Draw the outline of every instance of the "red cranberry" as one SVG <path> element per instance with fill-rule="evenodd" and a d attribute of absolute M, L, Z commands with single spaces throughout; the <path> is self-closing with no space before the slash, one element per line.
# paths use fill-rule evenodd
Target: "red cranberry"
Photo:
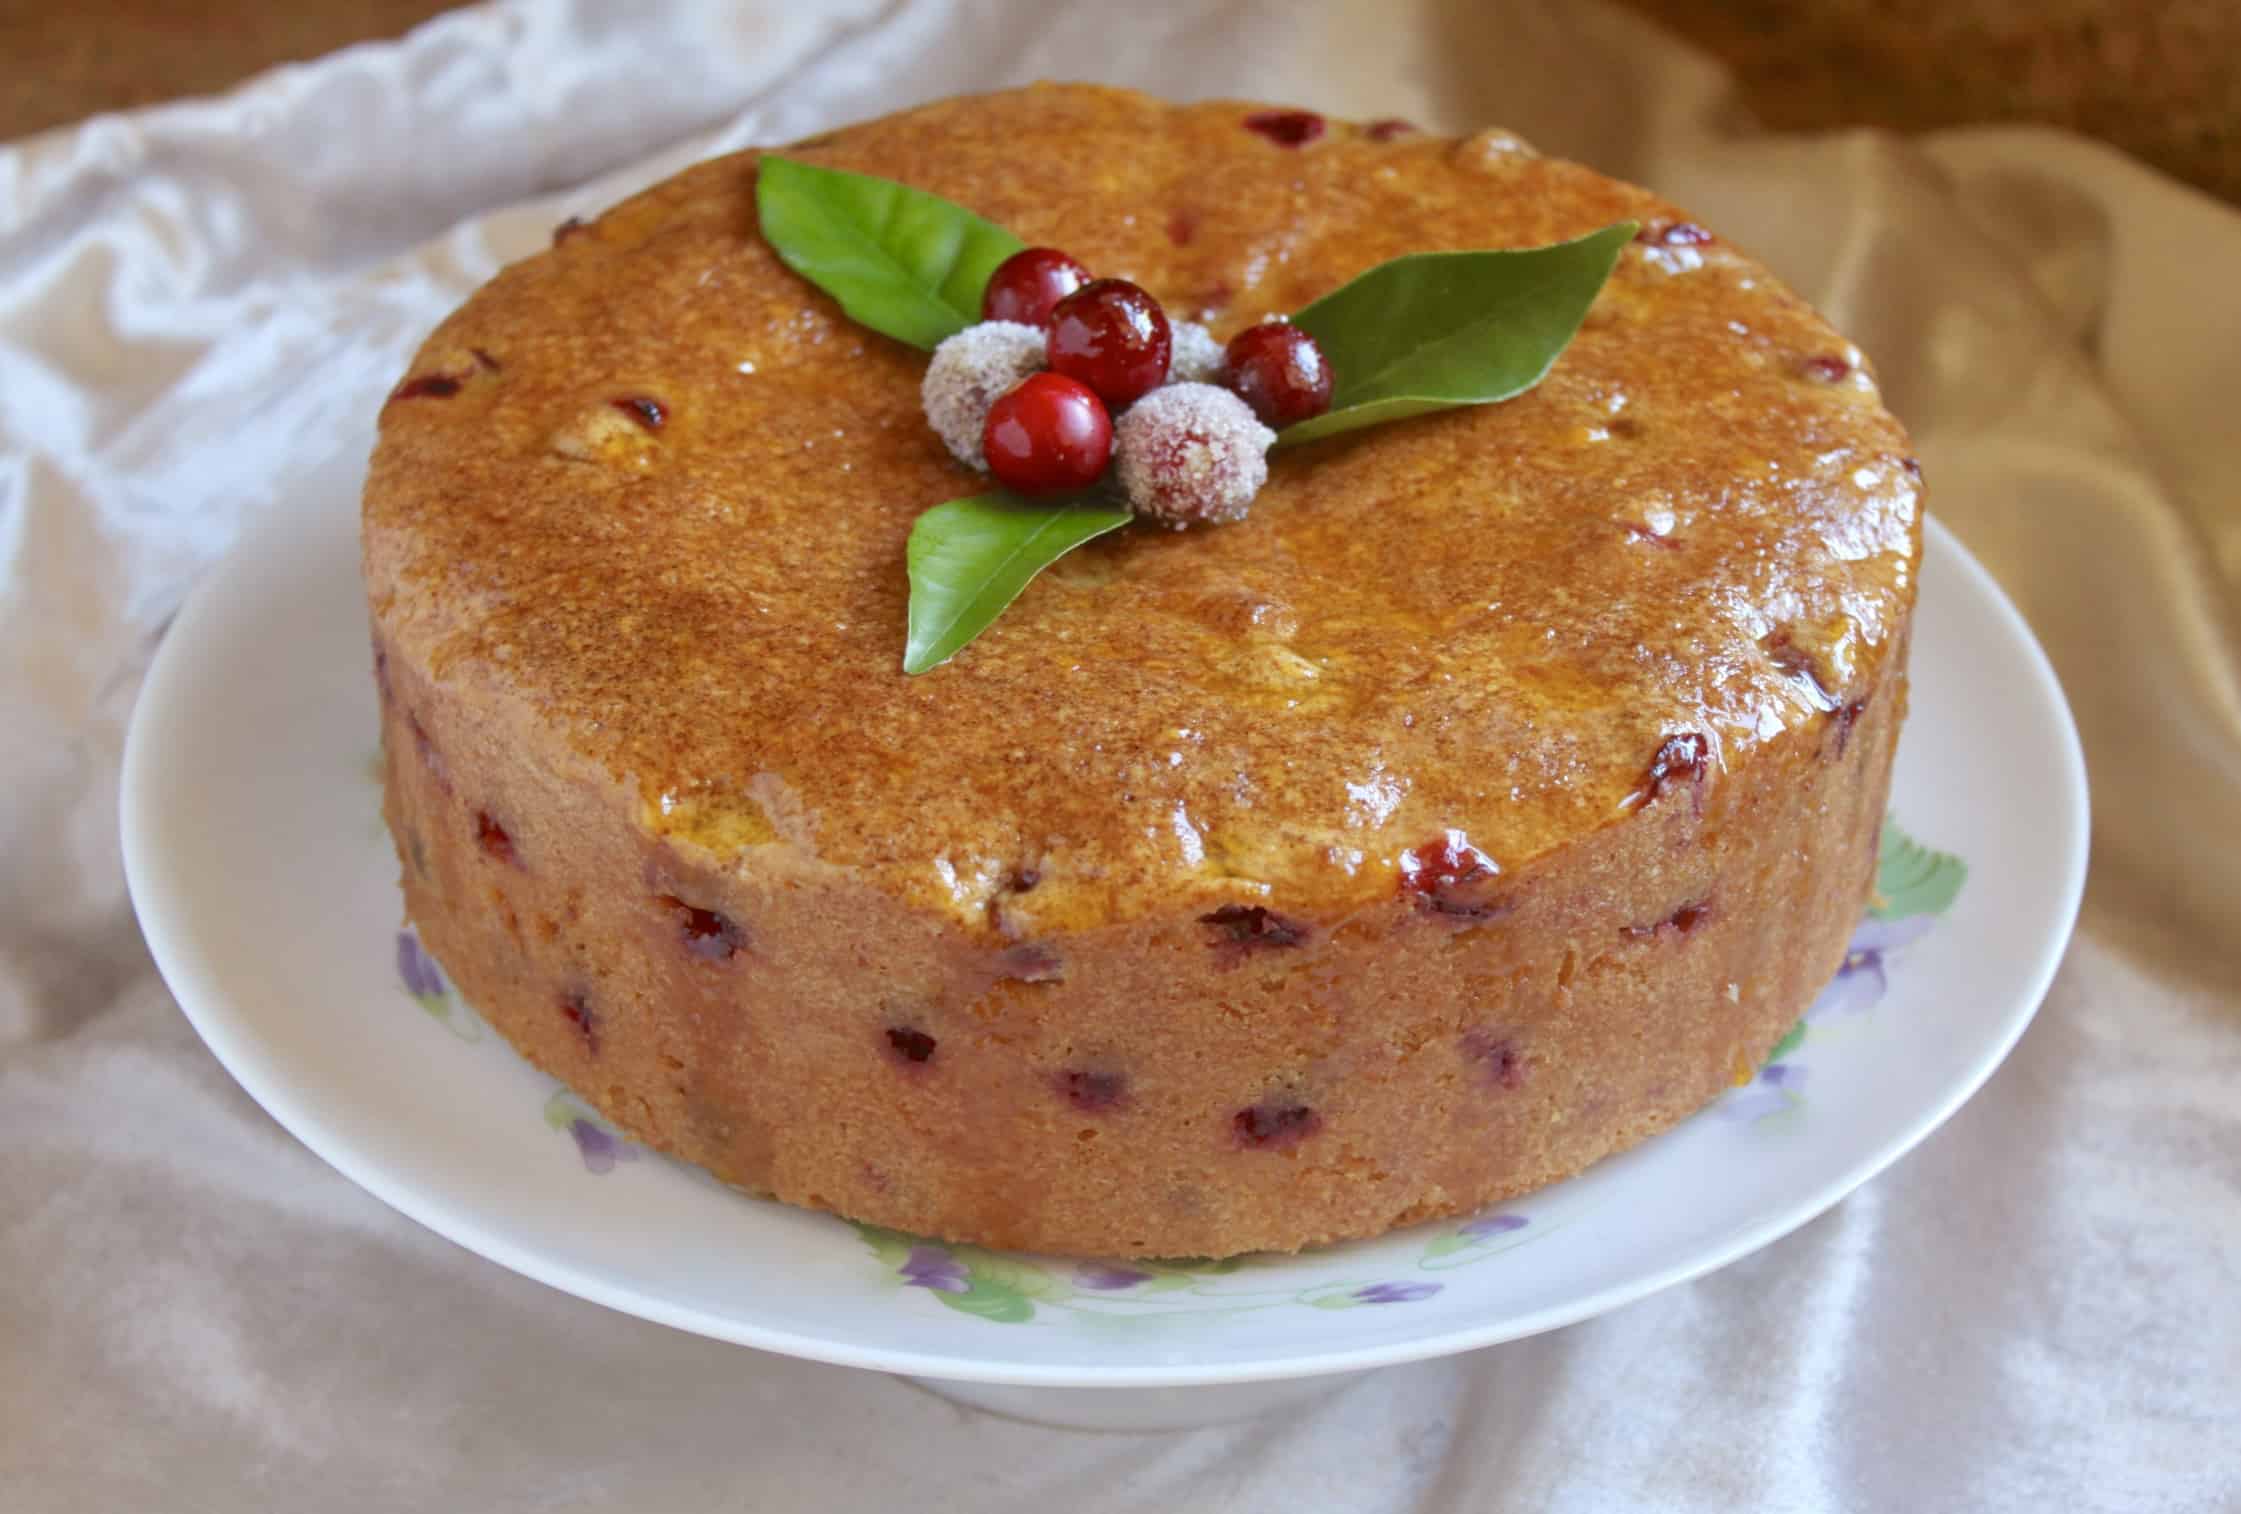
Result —
<path fill-rule="evenodd" d="M 1801 368 L 1807 377 L 1823 383 L 1836 383 L 1845 379 L 1852 373 L 1852 365 L 1844 358 L 1833 355 L 1818 355 L 1805 360 Z"/>
<path fill-rule="evenodd" d="M 1478 1066 L 1489 1084 L 1506 1089 L 1517 1089 L 1525 1083 L 1526 1062 L 1514 1037 L 1500 1035 L 1483 1028 L 1475 1028 L 1465 1033 L 1461 1045 L 1464 1058 Z"/>
<path fill-rule="evenodd" d="M 576 1029 L 583 1040 L 588 1054 L 598 1054 L 600 1044 L 599 1031 L 600 1018 L 583 993 L 574 991 L 563 993 L 561 1000 L 562 1014 Z"/>
<path fill-rule="evenodd" d="M 1125 1099 L 1127 1081 L 1122 1074 L 1106 1071 L 1067 1070 L 1059 1075 L 1057 1082 L 1059 1090 L 1073 1107 L 1086 1113 L 1108 1112 Z"/>
<path fill-rule="evenodd" d="M 1308 332 L 1283 320 L 1271 320 L 1250 327 L 1234 336 L 1226 348 L 1227 386 L 1240 395 L 1266 425 L 1276 429 L 1319 415 L 1330 407 L 1334 378 L 1319 346 Z"/>
<path fill-rule="evenodd" d="M 452 791 L 446 762 L 417 716 L 408 714 L 408 725 L 419 757 L 428 770 L 437 787 L 448 794 Z"/>
<path fill-rule="evenodd" d="M 914 1064 L 928 1063 L 935 1054 L 938 1043 L 931 1035 L 912 1027 L 892 1027 L 886 1033 L 886 1039 L 892 1051 L 905 1061 Z"/>
<path fill-rule="evenodd" d="M 1263 950 L 1294 947 L 1303 943 L 1311 933 L 1308 926 L 1287 919 L 1263 907 L 1229 904 L 1199 917 L 1199 923 L 1210 927 L 1210 940 L 1219 954 L 1233 961 Z"/>
<path fill-rule="evenodd" d="M 1050 247 L 1030 247 L 1010 256 L 993 271 L 985 288 L 981 308 L 983 320 L 1013 322 L 1044 327 L 1058 302 L 1091 281 L 1087 268 L 1066 253 Z"/>
<path fill-rule="evenodd" d="M 1098 279 L 1061 299 L 1051 312 L 1048 363 L 1052 370 L 1087 385 L 1112 408 L 1121 408 L 1167 380 L 1173 340 L 1168 319 L 1158 302 L 1141 287 L 1121 279 Z"/>
<path fill-rule="evenodd" d="M 1057 949 L 1045 943 L 1026 942 L 1008 948 L 998 954 L 996 968 L 999 980 L 1038 983 L 1062 981 L 1066 976 L 1064 959 Z"/>
<path fill-rule="evenodd" d="M 508 831 L 486 811 L 478 811 L 476 816 L 477 838 L 483 850 L 497 861 L 512 864 L 519 861 Z"/>
<path fill-rule="evenodd" d="M 1854 726 L 1866 708 L 1867 700 L 1864 696 L 1840 707 L 1831 714 L 1831 744 L 1834 750 L 1828 754 L 1832 760 L 1839 760 L 1844 756 Z"/>
<path fill-rule="evenodd" d="M 1388 142 L 1400 137 L 1416 133 L 1419 129 L 1412 123 L 1402 118 L 1383 118 L 1367 124 L 1363 133 L 1372 142 Z"/>
<path fill-rule="evenodd" d="M 1285 148 L 1298 148 L 1321 137 L 1327 125 L 1321 116 L 1308 111 L 1264 111 L 1247 115 L 1243 125 Z"/>
<path fill-rule="evenodd" d="M 1290 1102 L 1267 1102 L 1239 1110 L 1233 1117 L 1232 1125 L 1238 1144 L 1249 1149 L 1283 1149 L 1297 1144 L 1318 1131 L 1322 1120 L 1310 1107 Z"/>
<path fill-rule="evenodd" d="M 1653 925 L 1629 925 L 1621 928 L 1621 934 L 1631 939 L 1649 939 L 1668 931 L 1683 936 L 1691 934 L 1711 919 L 1714 906 L 1709 898 L 1682 905 L 1666 918 Z"/>
<path fill-rule="evenodd" d="M 618 397 L 610 401 L 613 407 L 628 416 L 649 432 L 660 430 L 666 422 L 667 414 L 665 407 L 658 401 L 648 396 L 632 395 Z"/>
<path fill-rule="evenodd" d="M 1809 653 L 1796 645 L 1790 627 L 1779 627 L 1762 641 L 1762 645 L 1770 661 L 1781 674 L 1794 680 L 1802 680 L 1822 710 L 1832 706 L 1831 692 L 1822 681 L 1817 665 Z"/>
<path fill-rule="evenodd" d="M 456 395 L 462 387 L 462 381 L 453 375 L 437 373 L 404 380 L 391 392 L 390 399 L 394 401 L 420 397 L 446 398 Z"/>
<path fill-rule="evenodd" d="M 695 956 L 712 961 L 728 960 L 748 945 L 746 932 L 728 917 L 718 912 L 693 906 L 674 896 L 659 895 L 659 902 L 676 915 L 685 948 Z"/>
<path fill-rule="evenodd" d="M 990 470 L 1001 483 L 1021 493 L 1033 495 L 1084 489 L 1103 473 L 1112 449 L 1112 422 L 1104 404 L 1089 386 L 1060 373 L 1033 373 L 995 400 L 984 426 L 983 445 Z"/>
<path fill-rule="evenodd" d="M 1467 923 L 1483 923 L 1510 912 L 1509 902 L 1489 898 L 1486 894 L 1499 875 L 1499 868 L 1492 858 L 1468 841 L 1462 830 L 1449 829 L 1441 837 L 1404 853 L 1400 860 L 1400 885 L 1404 893 L 1412 896 L 1419 909 Z"/>
<path fill-rule="evenodd" d="M 1700 785 L 1708 770 L 1709 742 L 1702 733 L 1688 732 L 1669 737 L 1658 747 L 1637 791 L 1643 801 L 1655 801 L 1682 784 Z"/>

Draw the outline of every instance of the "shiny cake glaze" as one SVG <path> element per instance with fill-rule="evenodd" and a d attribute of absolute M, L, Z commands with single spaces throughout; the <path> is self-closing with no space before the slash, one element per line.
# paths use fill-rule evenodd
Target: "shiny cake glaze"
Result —
<path fill-rule="evenodd" d="M 1919 473 L 1859 354 L 1763 269 L 1656 198 L 1490 132 L 1459 140 L 1334 123 L 1298 145 L 1246 123 L 1261 107 L 1049 86 L 932 105 L 791 147 L 791 155 L 927 187 L 1230 333 L 1408 251 L 1549 243 L 1628 217 L 1644 228 L 1550 378 L 1524 397 L 1280 451 L 1247 523 L 1215 530 L 1119 532 L 1060 562 L 948 667 L 903 677 L 904 543 L 918 511 L 979 488 L 919 415 L 920 353 L 854 326 L 755 235 L 753 153 L 701 163 L 508 269 L 437 330 L 386 408 L 365 501 L 366 571 L 387 700 L 390 797 L 413 917 L 500 1029 L 643 1138 L 781 1197 L 953 1237 L 1059 1250 L 1214 1253 L 1355 1235 L 1555 1178 L 1693 1109 L 1784 1029 L 1832 966 L 1864 893 L 1898 719 L 1919 541 Z M 1519 1112 L 1489 1117 L 1446 1096 L 1491 1057 Z M 1310 1091 L 1361 1064 L 1369 1037 L 1407 1065 L 1361 1094 Z M 1643 997 L 1663 993 L 1670 1057 L 1642 1047 Z M 1408 1072 L 1435 1041 L 1457 1066 Z"/>

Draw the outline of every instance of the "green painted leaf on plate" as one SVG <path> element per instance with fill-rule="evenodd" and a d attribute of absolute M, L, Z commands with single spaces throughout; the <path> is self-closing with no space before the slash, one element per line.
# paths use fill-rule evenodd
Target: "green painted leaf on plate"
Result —
<path fill-rule="evenodd" d="M 974 1275 L 967 1291 L 960 1293 L 935 1290 L 934 1296 L 954 1310 L 997 1323 L 1022 1323 L 1031 1319 L 1034 1311 L 1032 1301 L 1016 1289 Z"/>
<path fill-rule="evenodd" d="M 1573 240 L 1540 248 L 1412 254 L 1379 265 L 1293 315 L 1292 320 L 1316 338 L 1337 382 L 1329 412 L 1283 430 L 1278 445 L 1294 444 L 1446 408 L 1497 402 L 1524 392 L 1540 382 L 1572 339 L 1637 226 L 1625 221 Z"/>
<path fill-rule="evenodd" d="M 1802 1044 L 1807 1034 L 1808 1028 L 1805 1020 L 1800 1019 L 1776 1044 L 1765 1059 L 1768 1064 L 1778 1061 Z"/>
<path fill-rule="evenodd" d="M 1882 833 L 1875 902 L 1870 912 L 1875 919 L 1892 920 L 1927 914 L 1941 914 L 1953 904 L 1967 878 L 1967 864 L 1957 856 L 1924 846 L 1907 835 L 1894 820 L 1887 819 Z"/>
<path fill-rule="evenodd" d="M 912 1249 L 919 1242 L 905 1233 L 861 1222 L 851 1222 L 861 1239 L 884 1267 L 898 1268 L 907 1260 Z"/>
<path fill-rule="evenodd" d="M 760 231 L 788 266 L 835 298 L 853 320 L 898 340 L 927 349 L 979 319 L 982 293 L 993 268 L 1024 245 L 1010 232 L 939 196 L 887 179 L 824 168 L 773 155 L 760 160 L 755 188 Z"/>
<path fill-rule="evenodd" d="M 1001 491 L 947 502 L 922 513 L 913 526 L 906 553 L 910 587 L 904 673 L 916 675 L 941 665 L 986 629 L 1044 567 L 1075 548 L 1128 522 L 1126 510 L 1079 503 L 1037 503 Z"/>
<path fill-rule="evenodd" d="M 976 1284 L 984 1283 L 1010 1289 L 1030 1299 L 1059 1297 L 1069 1291 L 1067 1286 L 1033 1262 L 988 1251 L 978 1247 L 954 1247 L 953 1254 L 967 1266 L 970 1279 Z"/>

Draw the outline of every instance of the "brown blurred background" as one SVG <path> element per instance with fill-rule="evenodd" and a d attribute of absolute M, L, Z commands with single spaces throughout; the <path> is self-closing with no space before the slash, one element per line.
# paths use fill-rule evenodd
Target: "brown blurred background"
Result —
<path fill-rule="evenodd" d="M 1964 123 L 2042 122 L 2091 134 L 2230 202 L 2241 204 L 2241 0 L 1624 0 L 1725 60 L 1737 74 L 1746 103 L 1769 125 L 1795 130 L 1866 124 L 1909 130 Z M 0 140 L 104 111 L 219 90 L 271 64 L 313 57 L 352 42 L 396 35 L 447 8 L 446 0 L 79 0 L 0 0 L 0 56 L 10 77 L 0 96 Z"/>

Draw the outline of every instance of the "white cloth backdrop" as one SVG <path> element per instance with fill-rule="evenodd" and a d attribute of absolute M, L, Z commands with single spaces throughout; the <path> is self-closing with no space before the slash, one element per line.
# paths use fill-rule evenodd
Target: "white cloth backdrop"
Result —
<path fill-rule="evenodd" d="M 1266 1510 L 2241 1509 L 2241 662 L 2233 612 L 2241 581 L 2241 217 L 2086 143 L 2030 130 L 1784 139 L 1754 135 L 1713 69 L 1625 17 L 1556 0 L 1140 5 L 933 0 L 835 5 L 520 0 L 445 17 L 406 39 L 271 73 L 227 98 L 100 120 L 0 149 L 0 1507 L 11 1511 L 563 1509 Z M 335 454 L 364 452 L 378 399 L 427 325 L 567 212 L 594 208 L 711 149 L 792 137 L 926 97 L 1042 77 L 1087 75 L 1189 97 L 1259 95 L 1461 129 L 1491 122 L 1662 189 L 1774 263 L 1876 356 L 1892 403 L 1917 431 L 1935 508 L 1988 561 L 2047 641 L 2079 712 L 2095 780 L 2097 860 L 2081 934 L 2037 1023 L 1987 1090 L 1918 1154 L 1800 1233 L 1717 1275 L 1549 1337 L 1386 1373 L 1294 1419 L 1151 1440 L 1061 1433 L 970 1414 L 887 1379 L 701 1341 L 563 1297 L 453 1248 L 354 1189 L 262 1116 L 200 1047 L 148 964 L 122 888 L 113 800 L 123 726 L 153 643 L 195 575 Z"/>

